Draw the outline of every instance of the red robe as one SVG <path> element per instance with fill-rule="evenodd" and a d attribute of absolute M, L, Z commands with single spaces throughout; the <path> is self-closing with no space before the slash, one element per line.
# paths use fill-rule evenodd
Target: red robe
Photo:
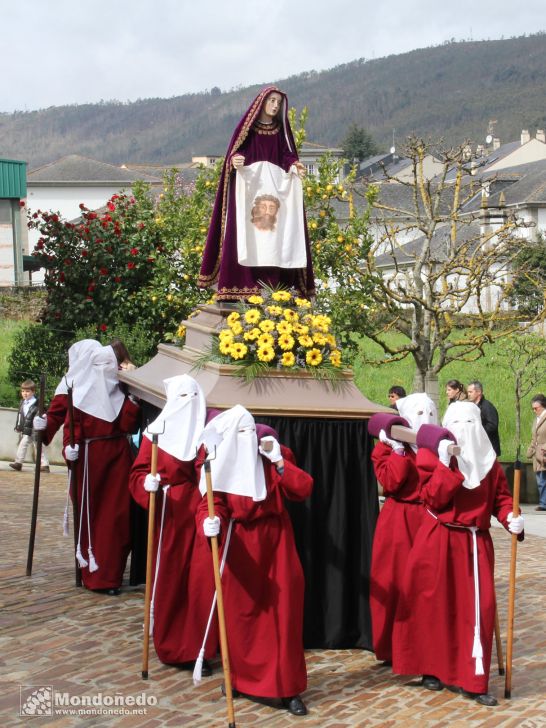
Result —
<path fill-rule="evenodd" d="M 67 415 L 68 403 L 68 397 L 64 394 L 59 394 L 54 396 L 47 410 L 47 421 L 46 429 L 43 433 L 43 442 L 46 446 L 50 444 L 59 428 L 65 423 L 65 419 Z"/>
<path fill-rule="evenodd" d="M 155 587 L 153 640 L 158 658 L 165 664 L 176 664 L 195 660 L 199 654 L 214 594 L 214 577 L 211 564 L 210 548 L 205 539 L 196 538 L 195 515 L 201 496 L 198 487 L 199 476 L 196 471 L 194 461 L 182 462 L 158 447 L 158 472 L 161 477 L 160 486 L 156 496 L 156 513 L 154 533 L 154 560 L 152 574 L 155 575 L 164 494 L 161 488 L 169 483 L 171 487 L 166 491 L 165 514 L 163 528 L 159 570 Z M 129 490 L 138 504 L 147 509 L 149 502 L 149 493 L 143 487 L 145 476 L 150 472 L 152 444 L 148 438 L 144 438 L 138 455 L 132 468 L 129 481 Z M 205 654 L 207 658 L 213 657 L 217 650 L 216 623 L 214 619 Z"/>
<path fill-rule="evenodd" d="M 382 486 L 386 499 L 378 518 L 373 541 L 370 581 L 370 606 L 372 622 L 373 649 L 378 660 L 392 661 L 392 631 L 399 595 L 400 587 L 405 572 L 408 556 L 423 518 L 424 511 L 419 491 L 419 479 L 415 463 L 415 454 L 411 448 L 407 447 L 403 456 L 398 455 L 387 445 L 378 441 L 372 453 L 372 460 L 376 476 Z"/>
<path fill-rule="evenodd" d="M 132 460 L 131 449 L 126 435 L 138 430 L 140 407 L 126 398 L 116 419 L 110 423 L 74 408 L 74 429 L 75 441 L 79 446 L 79 455 L 76 465 L 78 489 L 78 504 L 81 508 L 85 452 L 84 439 L 94 439 L 88 446 L 89 494 L 90 522 L 93 552 L 99 569 L 91 573 L 87 567 L 82 569 L 82 581 L 85 587 L 92 590 L 116 588 L 120 587 L 130 547 L 130 495 L 128 487 L 128 478 Z M 82 555 L 88 560 L 88 532 L 86 507 L 84 509 L 80 536 Z M 69 444 L 68 415 L 64 427 L 64 446 Z"/>
<path fill-rule="evenodd" d="M 225 539 L 230 518 L 235 520 L 222 581 L 232 680 L 234 688 L 246 694 L 268 698 L 290 697 L 306 690 L 307 680 L 303 643 L 304 575 L 296 549 L 291 521 L 283 502 L 284 497 L 301 502 L 311 494 L 313 478 L 293 464 L 292 451 L 282 447 L 285 468 L 282 477 L 271 462 L 263 457 L 267 491 L 265 500 L 257 503 L 248 497 L 215 492 L 214 497 L 216 514 L 221 518 L 221 537 Z M 208 513 L 206 495 L 197 508 L 197 531 L 202 534 L 202 523 Z"/>
<path fill-rule="evenodd" d="M 457 468 L 447 468 L 429 450 L 419 449 L 416 460 L 421 483 L 421 494 L 426 506 L 437 518 L 426 511 L 407 563 L 393 631 L 393 672 L 400 674 L 423 674 L 434 675 L 445 684 L 457 686 L 471 692 L 482 694 L 487 692 L 495 615 L 494 566 L 494 551 L 489 529 L 492 514 L 507 528 L 507 516 L 512 510 L 512 499 L 503 470 L 497 461 L 478 487 L 472 490 L 462 487 L 464 477 Z M 480 625 L 484 675 L 475 675 L 475 660 L 472 656 L 475 617 L 472 533 L 468 529 L 443 525 L 478 526 L 477 536 L 480 598 Z"/>

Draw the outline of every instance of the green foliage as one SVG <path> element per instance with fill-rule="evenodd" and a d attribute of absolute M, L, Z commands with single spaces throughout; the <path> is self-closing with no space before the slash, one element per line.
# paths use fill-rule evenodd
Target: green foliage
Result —
<path fill-rule="evenodd" d="M 346 135 L 341 144 L 345 157 L 352 161 L 356 159 L 360 162 L 367 158 L 379 153 L 379 149 L 372 136 L 369 131 L 354 123 L 350 125 Z"/>
<path fill-rule="evenodd" d="M 131 361 L 137 366 L 141 366 L 156 354 L 156 346 L 151 339 L 149 330 L 146 325 L 139 323 L 132 325 L 124 324 L 120 323 L 107 332 L 97 332 L 96 327 L 92 325 L 83 328 L 76 331 L 74 341 L 79 341 L 83 339 L 96 338 L 102 345 L 108 345 L 113 338 L 118 338 L 122 340 L 129 352 Z"/>
<path fill-rule="evenodd" d="M 60 332 L 44 324 L 31 323 L 20 328 L 15 334 L 11 351 L 8 357 L 8 378 L 14 388 L 18 388 L 22 380 L 30 378 L 38 383 L 43 372 L 46 376 L 46 402 L 50 399 L 61 377 L 65 373 L 68 361 L 67 356 L 67 351 L 70 340 Z"/>
<path fill-rule="evenodd" d="M 10 320 L 6 318 L 0 321 L 0 406 L 7 407 L 18 407 L 20 398 L 19 387 L 23 378 L 15 383 L 10 382 L 7 375 L 8 363 L 8 358 L 12 348 L 14 339 L 17 332 L 25 326 L 25 322 Z"/>
<path fill-rule="evenodd" d="M 180 323 L 208 294 L 197 287 L 198 274 L 219 168 L 204 170 L 190 189 L 184 188 L 175 169 L 165 176 L 163 191 L 155 204 L 148 186 L 142 183 L 134 186 L 134 196 L 115 195 L 108 201 L 105 212 L 93 212 L 80 205 L 82 216 L 80 224 L 71 223 L 50 212 L 33 213 L 30 224 L 41 232 L 35 254 L 46 268 L 45 281 L 47 300 L 43 322 L 65 332 L 67 338 L 74 339 L 77 330 L 84 328 L 92 338 L 112 335 L 121 327 L 138 327 L 148 331 L 150 352 L 160 340 L 177 340 Z"/>
<path fill-rule="evenodd" d="M 522 240 L 518 241 L 520 249 L 515 261 L 514 269 L 515 273 L 513 280 L 513 291 L 510 296 L 510 303 L 517 308 L 523 316 L 534 316 L 540 311 L 544 304 L 546 273 L 546 261 L 545 250 L 546 242 L 540 233 L 537 241 L 528 241 Z"/>

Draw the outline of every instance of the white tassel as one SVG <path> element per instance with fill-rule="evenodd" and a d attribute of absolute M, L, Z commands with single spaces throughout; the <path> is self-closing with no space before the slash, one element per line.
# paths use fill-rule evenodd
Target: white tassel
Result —
<path fill-rule="evenodd" d="M 475 675 L 484 675 L 483 658 L 483 650 L 480 639 L 479 631 L 475 630 L 473 647 L 472 656 L 476 661 L 475 668 Z"/>
<path fill-rule="evenodd" d="M 196 660 L 194 669 L 193 674 L 193 682 L 196 687 L 201 683 L 202 679 L 202 670 L 204 657 L 205 649 L 206 648 L 202 647 Z"/>
<path fill-rule="evenodd" d="M 63 518 L 63 535 L 64 537 L 68 537 L 69 533 L 69 522 L 68 509 L 68 505 L 66 505 L 65 508 Z"/>
<path fill-rule="evenodd" d="M 76 558 L 80 567 L 82 569 L 88 566 L 88 563 L 84 558 L 81 551 L 81 547 L 79 543 L 78 543 L 76 551 Z"/>
<path fill-rule="evenodd" d="M 154 622 L 154 606 L 153 601 L 150 605 L 150 609 L 149 630 L 149 636 L 153 636 Z"/>
<path fill-rule="evenodd" d="M 89 571 L 92 572 L 97 571 L 99 568 L 98 564 L 97 564 L 93 553 L 91 547 L 88 548 L 89 562 Z"/>

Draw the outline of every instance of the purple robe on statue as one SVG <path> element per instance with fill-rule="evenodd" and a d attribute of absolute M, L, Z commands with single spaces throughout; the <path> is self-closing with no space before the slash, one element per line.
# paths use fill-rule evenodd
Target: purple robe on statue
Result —
<path fill-rule="evenodd" d="M 245 166 L 264 160 L 278 166 L 287 172 L 298 159 L 294 140 L 287 116 L 287 96 L 272 85 L 262 90 L 253 102 L 237 126 L 230 142 L 226 155 L 213 210 L 199 277 L 199 286 L 205 288 L 217 283 L 217 300 L 238 300 L 261 291 L 260 281 L 272 287 L 280 286 L 297 289 L 303 297 L 314 296 L 315 290 L 307 226 L 304 218 L 307 268 L 247 267 L 238 263 L 235 188 L 235 172 L 232 161 L 233 155 L 240 154 L 245 157 Z M 261 128 L 257 122 L 263 103 L 274 90 L 283 97 L 279 122 L 270 129 Z"/>

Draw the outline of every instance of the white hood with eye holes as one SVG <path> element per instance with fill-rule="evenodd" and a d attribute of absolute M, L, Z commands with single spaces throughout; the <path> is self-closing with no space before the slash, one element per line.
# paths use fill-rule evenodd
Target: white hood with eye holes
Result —
<path fill-rule="evenodd" d="M 261 501 L 265 499 L 267 492 L 262 458 L 259 454 L 255 423 L 251 414 L 240 404 L 219 414 L 208 423 L 202 434 L 202 442 L 217 442 L 210 464 L 213 490 L 250 497 L 255 501 Z M 202 494 L 206 492 L 205 472 L 203 467 L 199 487 Z"/>
<path fill-rule="evenodd" d="M 144 433 L 147 438 L 151 440 L 154 433 L 159 434 L 158 445 L 164 451 L 181 461 L 190 461 L 195 459 L 200 436 L 204 428 L 206 412 L 206 404 L 203 392 L 199 384 L 190 375 L 179 375 L 163 380 L 167 398 L 165 406 L 157 418 L 149 424 Z"/>
<path fill-rule="evenodd" d="M 398 399 L 395 404 L 401 416 L 408 421 L 410 428 L 417 433 L 422 424 L 438 424 L 438 418 L 436 406 L 431 398 L 425 393 L 415 393 L 402 398 Z M 412 444 L 411 447 L 416 452 L 418 447 Z"/>
<path fill-rule="evenodd" d="M 461 448 L 461 454 L 457 456 L 458 467 L 465 479 L 463 483 L 464 488 L 472 489 L 476 488 L 490 471 L 496 459 L 496 455 L 488 436 L 482 425 L 480 409 L 472 402 L 460 401 L 449 404 L 443 420 L 443 426 L 451 431 L 456 438 L 458 444 Z"/>

